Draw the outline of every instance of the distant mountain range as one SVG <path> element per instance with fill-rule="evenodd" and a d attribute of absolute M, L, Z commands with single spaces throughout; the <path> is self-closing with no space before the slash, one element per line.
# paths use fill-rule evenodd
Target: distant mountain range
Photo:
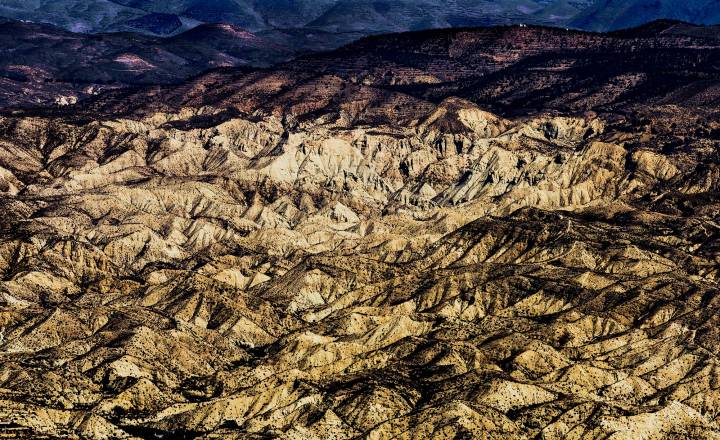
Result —
<path fill-rule="evenodd" d="M 0 16 L 21 20 L 49 23 L 77 32 L 134 31 L 158 35 L 170 35 L 180 33 L 201 23 L 224 23 L 236 25 L 252 32 L 266 32 L 281 29 L 300 29 L 327 32 L 336 36 L 331 39 L 342 43 L 360 35 L 435 28 L 523 23 L 574 27 L 587 30 L 603 31 L 623 28 L 662 18 L 674 19 L 703 24 L 720 23 L 720 2 L 713 0 L 510 0 L 500 1 L 478 0 L 177 0 L 3 0 L 0 5 Z M 343 39 L 336 35 L 346 35 Z"/>
<path fill-rule="evenodd" d="M 597 31 L 614 30 L 637 26 L 658 19 L 675 19 L 697 24 L 715 24 L 720 23 L 720 1 L 714 0 L 689 0 L 685 1 L 671 0 L 597 0 L 595 4 L 583 11 L 572 20 L 571 26 L 583 29 Z"/>
<path fill-rule="evenodd" d="M 304 56 L 268 69 L 222 69 L 198 76 L 180 86 L 171 85 L 116 91 L 88 100 L 89 114 L 120 114 L 151 115 L 158 112 L 171 112 L 173 108 L 214 108 L 232 115 L 281 115 L 291 113 L 298 122 L 320 117 L 318 107 L 330 115 L 326 120 L 349 120 L 361 125 L 406 124 L 425 113 L 436 104 L 454 97 L 473 102 L 484 109 L 509 117 L 541 111 L 553 111 L 561 113 L 610 112 L 642 104 L 687 106 L 695 108 L 717 106 L 720 101 L 720 66 L 720 26 L 700 26 L 663 19 L 632 29 L 607 33 L 597 33 L 536 26 L 510 26 L 433 30 L 367 37 L 334 51 Z"/>
<path fill-rule="evenodd" d="M 522 0 L 495 1 L 479 0 L 376 0 L 203 0 L 1 0 L 0 5 L 0 103 L 4 106 L 46 105 L 55 102 L 64 103 L 86 98 L 108 89 L 139 85 L 176 83 L 213 68 L 246 66 L 267 67 L 307 53 L 332 50 L 369 35 L 437 28 L 454 28 L 514 24 L 531 24 L 602 31 L 631 27 L 662 17 L 703 24 L 720 22 L 720 1 L 690 0 L 681 3 L 673 0 Z"/>
<path fill-rule="evenodd" d="M 443 47 L 445 38 L 455 34 L 442 30 L 391 34 L 361 38 L 356 42 L 333 51 L 315 54 L 322 62 L 308 68 L 308 57 L 303 55 L 308 46 L 325 51 L 333 48 L 352 33 L 337 39 L 330 31 L 313 31 L 298 29 L 252 32 L 231 24 L 202 24 L 176 35 L 165 37 L 126 32 L 89 34 L 72 32 L 51 25 L 0 19 L 0 108 L 72 104 L 110 90 L 176 84 L 212 69 L 247 67 L 250 71 L 278 65 L 292 66 L 305 65 L 305 72 L 343 75 L 351 68 L 362 81 L 384 81 L 395 86 L 405 87 L 404 82 L 392 70 L 373 72 L 373 62 L 366 66 L 347 66 L 348 59 L 358 63 L 371 61 L 351 54 L 355 52 L 387 59 L 385 66 L 397 64 L 396 68 L 406 77 L 408 71 L 427 71 L 427 66 L 403 65 L 404 58 L 414 53 L 424 53 L 437 62 L 432 48 Z M 601 34 L 548 27 L 548 38 L 557 39 L 556 33 L 588 36 L 577 40 L 600 44 L 605 36 L 628 34 L 635 38 L 655 39 L 659 35 L 682 39 L 702 37 L 703 41 L 720 39 L 719 27 L 699 26 L 678 21 L 660 20 L 630 30 Z M 531 52 L 533 47 L 548 46 L 547 42 L 507 38 L 498 43 L 494 40 L 477 42 L 463 57 L 478 58 L 485 63 L 466 65 L 454 58 L 443 61 L 447 71 L 469 72 L 481 76 L 502 64 L 498 59 L 512 59 L 522 46 L 524 53 Z M 407 54 L 387 44 L 398 39 L 404 42 L 413 41 L 412 35 L 436 35 L 442 36 L 438 39 L 425 41 Z M 435 85 L 424 92 L 430 95 L 441 94 L 458 78 L 433 78 L 425 79 Z M 508 106 L 517 107 L 529 99 L 520 90 L 512 92 L 521 98 L 508 101 Z M 526 81 L 528 69 L 520 68 L 517 78 L 508 81 L 519 85 Z M 483 28 L 499 32 L 509 29 L 523 29 L 518 25 Z M 502 97 L 493 95 L 484 105 L 491 106 L 503 102 Z M 592 84 L 604 84 L 607 78 L 595 78 Z M 457 33 L 482 28 L 456 28 Z M 597 64 L 614 63 L 612 56 Z M 341 61 L 333 59 L 336 53 L 344 54 Z M 561 38 L 555 47 L 562 48 L 565 44 Z M 371 48 L 374 42 L 382 42 L 381 47 Z M 553 70 L 558 66 L 537 68 Z M 456 90 L 459 95 L 472 92 Z M 664 64 L 659 61 L 651 70 Z M 532 36 L 546 35 L 535 31 Z M 581 75 L 593 73 L 593 68 Z M 272 79 L 270 83 L 283 83 Z"/>

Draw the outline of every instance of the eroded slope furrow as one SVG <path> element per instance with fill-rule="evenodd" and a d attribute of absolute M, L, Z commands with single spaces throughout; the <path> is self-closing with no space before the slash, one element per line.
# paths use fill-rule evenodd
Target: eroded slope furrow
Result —
<path fill-rule="evenodd" d="M 365 125 L 322 114 L 313 120 L 229 113 L 206 107 L 140 117 L 77 121 L 72 118 L 9 116 L 0 121 L 0 433 L 20 437 L 128 438 L 153 436 L 222 438 L 273 437 L 294 438 L 713 438 L 720 435 L 718 423 L 718 199 L 717 123 L 710 109 L 688 111 L 688 123 L 674 123 L 674 107 L 655 107 L 653 120 L 638 123 L 643 114 L 541 115 L 504 119 L 459 98 L 448 98 L 410 123 Z"/>

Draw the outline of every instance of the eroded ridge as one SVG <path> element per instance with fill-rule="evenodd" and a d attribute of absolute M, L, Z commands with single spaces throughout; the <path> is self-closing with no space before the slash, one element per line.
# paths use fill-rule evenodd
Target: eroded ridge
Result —
<path fill-rule="evenodd" d="M 205 107 L 139 117 L 77 121 L 60 117 L 6 117 L 0 120 L 0 274 L 0 434 L 19 437 L 142 438 L 148 437 L 419 438 L 713 438 L 718 436 L 717 320 L 718 294 L 718 126 L 710 112 L 688 115 L 705 123 L 672 124 L 673 107 L 657 108 L 652 122 L 595 113 L 502 118 L 460 98 L 448 98 L 412 122 L 365 125 L 323 116 L 296 121 L 286 117 L 229 115 Z"/>

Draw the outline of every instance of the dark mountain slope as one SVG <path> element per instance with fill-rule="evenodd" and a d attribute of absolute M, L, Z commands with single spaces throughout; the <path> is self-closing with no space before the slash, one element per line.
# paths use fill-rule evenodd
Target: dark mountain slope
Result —
<path fill-rule="evenodd" d="M 427 108 L 451 96 L 461 96 L 489 109 L 508 115 L 540 109 L 562 111 L 610 110 L 638 103 L 671 104 L 685 106 L 709 106 L 717 103 L 720 86 L 720 42 L 717 28 L 696 26 L 679 22 L 663 21 L 639 28 L 611 34 L 599 34 L 540 27 L 505 27 L 427 31 L 367 38 L 332 52 L 307 56 L 269 70 L 252 72 L 223 70 L 204 75 L 180 87 L 152 90 L 163 99 L 149 100 L 141 97 L 148 91 L 139 90 L 135 96 L 118 102 L 112 97 L 98 99 L 96 105 L 109 104 L 108 112 L 122 111 L 117 102 L 130 103 L 125 110 L 140 106 L 146 111 L 183 106 L 214 106 L 221 109 L 234 108 L 241 112 L 291 113 L 313 117 L 320 111 L 371 122 L 379 118 L 416 118 Z"/>
<path fill-rule="evenodd" d="M 13 104 L 51 103 L 65 95 L 72 100 L 108 87 L 119 87 L 129 84 L 161 84 L 176 83 L 209 69 L 224 66 L 267 65 L 290 58 L 294 51 L 265 40 L 258 36 L 231 25 L 203 25 L 170 38 L 161 38 L 136 34 L 118 33 L 88 35 L 74 33 L 50 26 L 5 20 L 0 22 L 0 81 L 4 82 L 0 99 L 4 105 Z"/>

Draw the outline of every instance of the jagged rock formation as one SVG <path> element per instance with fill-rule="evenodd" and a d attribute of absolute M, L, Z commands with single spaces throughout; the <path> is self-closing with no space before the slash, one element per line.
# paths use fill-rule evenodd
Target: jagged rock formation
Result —
<path fill-rule="evenodd" d="M 326 89 L 314 89 L 281 69 L 258 73 L 215 72 L 177 88 L 136 90 L 127 104 L 111 93 L 87 107 L 70 106 L 61 112 L 18 113 L 0 118 L 0 413 L 0 434 L 17 437 L 122 438 L 566 438 L 715 438 L 720 436 L 717 370 L 718 261 L 720 168 L 717 155 L 720 125 L 712 100 L 698 107 L 670 101 L 614 100 L 612 109 L 562 113 L 551 104 L 530 114 L 496 114 L 472 100 L 449 96 L 436 101 L 367 81 L 355 90 L 368 98 L 362 106 L 352 93 L 333 95 L 347 77 L 325 75 Z M 705 71 L 705 92 L 712 89 L 715 73 Z M 368 57 L 360 50 L 346 65 Z"/>

